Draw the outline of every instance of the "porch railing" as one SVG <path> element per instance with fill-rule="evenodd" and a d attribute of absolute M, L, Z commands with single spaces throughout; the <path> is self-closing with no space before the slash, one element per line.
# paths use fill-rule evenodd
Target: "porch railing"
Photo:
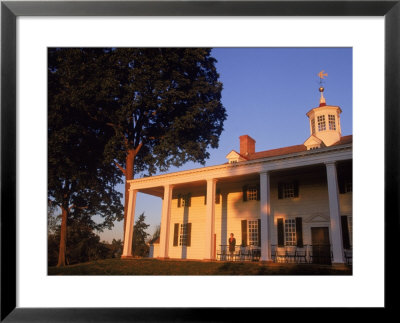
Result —
<path fill-rule="evenodd" d="M 271 257 L 274 263 L 302 263 L 306 264 L 310 263 L 319 264 L 332 264 L 333 255 L 331 245 L 327 244 L 315 244 L 313 245 L 303 245 L 302 247 L 289 245 L 281 246 L 275 245 L 271 245 Z M 217 251 L 217 260 L 226 261 L 259 261 L 261 256 L 261 248 L 258 246 L 248 245 L 244 246 L 240 245 L 235 247 L 235 251 L 231 252 L 229 250 L 229 245 L 220 245 Z M 344 249 L 344 257 L 347 264 L 352 265 L 352 249 Z"/>
<path fill-rule="evenodd" d="M 235 251 L 231 252 L 229 250 L 229 245 L 220 245 L 217 251 L 217 260 L 226 261 L 259 261 L 261 255 L 261 251 L 260 247 L 251 245 L 242 246 L 244 245 L 235 246 Z"/>

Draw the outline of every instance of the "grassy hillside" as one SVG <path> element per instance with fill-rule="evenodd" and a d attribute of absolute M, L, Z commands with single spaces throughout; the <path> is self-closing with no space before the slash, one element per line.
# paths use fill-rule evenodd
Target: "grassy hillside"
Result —
<path fill-rule="evenodd" d="M 234 262 L 216 262 L 194 261 L 166 260 L 148 259 L 108 259 L 68 266 L 63 268 L 48 267 L 48 275 L 352 275 L 351 268 L 345 267 L 336 268 L 329 266 L 322 266 L 306 264 L 299 265 L 293 264 L 270 264 Z"/>

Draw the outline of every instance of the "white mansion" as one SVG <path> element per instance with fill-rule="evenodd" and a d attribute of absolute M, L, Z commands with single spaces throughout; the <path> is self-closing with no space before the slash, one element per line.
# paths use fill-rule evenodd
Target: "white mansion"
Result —
<path fill-rule="evenodd" d="M 228 162 L 220 165 L 131 180 L 130 184 L 128 213 L 122 258 L 131 257 L 131 251 L 135 206 L 137 191 L 163 198 L 160 239 L 152 245 L 150 256 L 161 258 L 197 259 L 206 260 L 223 260 L 224 249 L 228 242 L 230 233 L 234 233 L 238 248 L 248 246 L 257 251 L 260 261 L 275 261 L 280 257 L 290 256 L 290 248 L 307 249 L 307 261 L 319 262 L 322 258 L 316 258 L 317 246 L 325 246 L 324 252 L 329 255 L 329 263 L 346 263 L 345 250 L 351 249 L 352 241 L 352 136 L 341 136 L 340 107 L 327 105 L 323 96 L 323 88 L 320 88 L 321 97 L 319 106 L 310 110 L 306 115 L 309 119 L 310 136 L 303 144 L 271 150 L 256 152 L 254 139 L 246 135 L 240 137 L 240 152 L 233 150 L 227 155 Z M 277 253 L 279 248 L 285 248 L 285 255 Z"/>

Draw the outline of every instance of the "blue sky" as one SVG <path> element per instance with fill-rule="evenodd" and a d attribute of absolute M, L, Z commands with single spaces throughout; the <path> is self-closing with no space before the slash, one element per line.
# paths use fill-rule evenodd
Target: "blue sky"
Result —
<path fill-rule="evenodd" d="M 327 105 L 336 105 L 342 108 L 341 121 L 342 136 L 352 134 L 352 48 L 214 48 L 211 53 L 218 61 L 216 65 L 223 86 L 222 101 L 228 115 L 220 138 L 219 149 L 210 149 L 210 157 L 205 166 L 219 165 L 227 161 L 225 157 L 232 149 L 239 150 L 239 136 L 247 134 L 256 140 L 256 151 L 260 151 L 301 144 L 309 137 L 309 125 L 306 113 L 311 109 L 318 106 L 320 97 L 318 73 L 323 69 L 327 75 L 324 85 L 325 89 L 324 94 Z M 146 218 L 146 223 L 150 224 L 148 231 L 151 235 L 161 220 L 161 199 L 144 194 L 138 193 L 136 203 L 135 220 L 144 211 Z M 117 222 L 112 230 L 107 230 L 100 234 L 102 240 L 123 239 L 122 222 Z M 200 164 L 188 163 L 180 168 L 170 168 L 169 172 L 204 167 Z"/>

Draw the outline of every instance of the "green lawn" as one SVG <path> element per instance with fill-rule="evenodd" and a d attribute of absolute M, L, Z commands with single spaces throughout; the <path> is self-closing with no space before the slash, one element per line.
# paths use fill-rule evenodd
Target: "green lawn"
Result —
<path fill-rule="evenodd" d="M 195 261 L 165 260 L 151 259 L 146 258 L 142 259 L 108 259 L 67 266 L 63 268 L 48 267 L 48 275 L 352 275 L 352 270 L 348 267 L 337 267 L 307 264 L 267 264 L 247 262 L 215 262 Z"/>

